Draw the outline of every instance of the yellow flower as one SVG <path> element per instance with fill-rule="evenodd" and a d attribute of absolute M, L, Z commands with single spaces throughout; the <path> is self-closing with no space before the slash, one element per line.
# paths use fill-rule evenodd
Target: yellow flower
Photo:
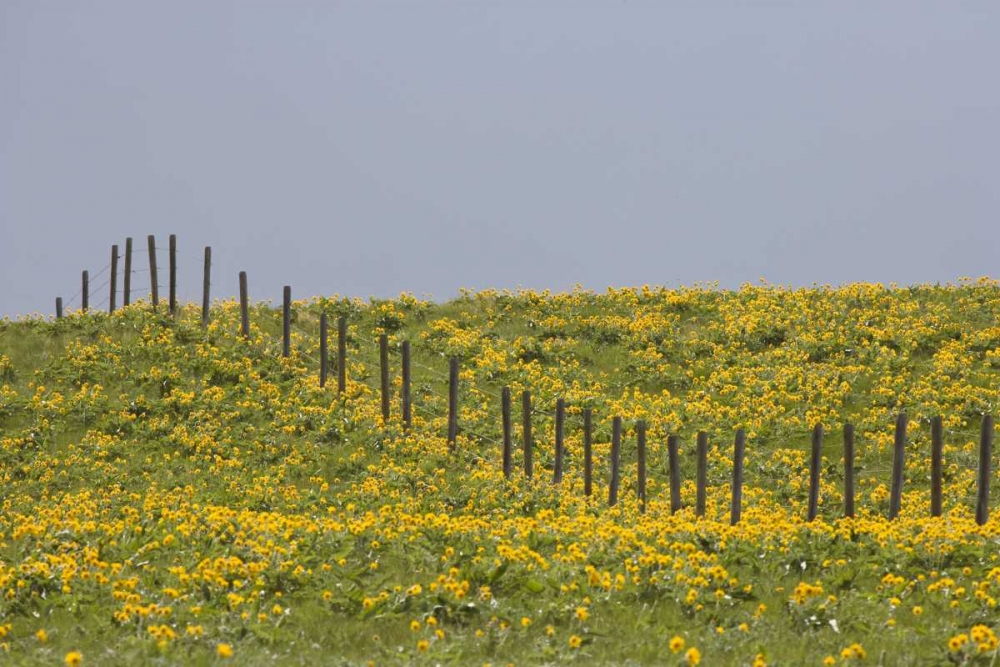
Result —
<path fill-rule="evenodd" d="M 232 657 L 233 653 L 233 649 L 228 643 L 222 643 L 216 646 L 216 651 L 217 655 L 222 658 L 227 658 Z"/>
<path fill-rule="evenodd" d="M 589 611 L 584 607 L 577 607 L 575 613 L 576 618 L 581 621 L 586 621 L 589 616 Z"/>
<path fill-rule="evenodd" d="M 35 634 L 35 636 L 38 641 L 43 643 L 47 641 L 48 637 L 47 632 L 43 629 L 39 629 Z"/>
<path fill-rule="evenodd" d="M 555 630 L 554 626 L 550 625 L 547 625 L 545 629 L 545 634 L 548 636 L 554 636 L 556 631 Z"/>
<path fill-rule="evenodd" d="M 532 622 L 530 618 L 526 616 L 521 618 L 521 623 L 522 627 L 526 628 L 530 626 Z"/>
<path fill-rule="evenodd" d="M 764 658 L 763 654 L 757 654 L 752 664 L 753 667 L 767 667 L 767 663 Z"/>
<path fill-rule="evenodd" d="M 836 663 L 836 659 L 833 655 L 829 655 L 824 658 L 823 663 L 824 667 L 833 667 Z"/>
<path fill-rule="evenodd" d="M 420 621 L 416 619 L 415 619 L 410 622 L 410 627 L 412 631 L 418 631 L 420 630 L 422 626 Z"/>
<path fill-rule="evenodd" d="M 582 640 L 579 636 L 575 635 L 571 635 L 568 641 L 570 647 L 574 649 L 579 648 L 582 642 Z"/>
<path fill-rule="evenodd" d="M 952 637 L 949 639 L 948 644 L 949 650 L 953 652 L 957 652 L 961 650 L 968 641 L 968 635 L 963 633 Z"/>
<path fill-rule="evenodd" d="M 65 664 L 69 667 L 77 667 L 82 664 L 83 656 L 79 651 L 72 651 L 67 653 L 65 657 Z"/>
<path fill-rule="evenodd" d="M 418 651 L 423 652 L 427 651 L 430 645 L 428 640 L 419 640 L 416 646 Z"/>
<path fill-rule="evenodd" d="M 687 651 L 685 655 L 688 665 L 692 666 L 700 664 L 701 659 L 701 653 L 697 648 L 693 647 Z"/>
<path fill-rule="evenodd" d="M 922 615 L 923 611 L 922 607 L 918 606 L 914 606 L 912 609 L 912 613 L 917 616 Z"/>
<path fill-rule="evenodd" d="M 669 646 L 670 650 L 674 653 L 678 653 L 684 649 L 685 643 L 684 639 L 679 636 L 675 636 L 669 641 Z"/>

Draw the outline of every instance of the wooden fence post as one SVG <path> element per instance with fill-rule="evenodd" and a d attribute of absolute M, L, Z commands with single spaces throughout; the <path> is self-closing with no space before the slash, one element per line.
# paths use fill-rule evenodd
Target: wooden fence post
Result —
<path fill-rule="evenodd" d="M 328 319 L 327 314 L 323 311 L 320 318 L 320 373 L 319 384 L 320 388 L 324 388 L 327 380 L 328 372 Z"/>
<path fill-rule="evenodd" d="M 116 309 L 118 256 L 119 250 L 118 245 L 112 245 L 109 283 L 110 287 L 109 300 L 109 313 L 113 313 Z"/>
<path fill-rule="evenodd" d="M 168 296 L 169 312 L 171 316 L 175 316 L 177 303 L 176 294 L 177 266 L 176 255 L 177 251 L 176 244 L 176 235 L 172 234 L 169 237 L 169 254 L 168 258 L 169 268 L 169 294 Z"/>
<path fill-rule="evenodd" d="M 401 398 L 401 410 L 404 429 L 410 429 L 412 420 L 411 385 L 411 371 L 410 348 L 410 341 L 404 340 L 401 346 L 401 365 L 402 375 Z"/>
<path fill-rule="evenodd" d="M 855 455 L 855 433 L 853 424 L 847 422 L 844 426 L 844 470 L 845 474 L 844 487 L 844 516 L 850 518 L 854 518 L 855 483 L 854 461 Z"/>
<path fill-rule="evenodd" d="M 380 383 L 381 405 L 383 423 L 388 424 L 390 417 L 390 397 L 388 355 L 388 335 L 384 333 L 379 336 Z M 453 436 L 449 425 L 449 442 L 452 442 Z"/>
<path fill-rule="evenodd" d="M 565 411 L 565 402 L 563 398 L 557 399 L 555 421 L 555 453 L 553 482 L 557 484 L 561 482 L 563 477 L 564 449 L 564 433 Z"/>
<path fill-rule="evenodd" d="M 932 435 L 931 454 L 931 517 L 940 517 L 942 513 L 943 449 L 943 421 L 941 416 L 937 416 L 932 419 L 931 426 Z"/>
<path fill-rule="evenodd" d="M 897 417 L 895 430 L 893 463 L 890 500 L 889 519 L 893 520 L 897 518 L 900 510 L 904 471 L 905 445 L 906 439 L 907 417 L 905 413 L 900 413 Z"/>
<path fill-rule="evenodd" d="M 668 450 L 668 459 L 671 506 L 671 515 L 681 510 L 679 455 L 679 440 L 678 436 L 673 434 L 668 436 L 667 446 Z"/>
<path fill-rule="evenodd" d="M 448 427 L 448 441 L 450 449 L 454 452 L 457 447 L 458 423 L 458 394 L 459 372 L 459 361 L 458 357 L 451 357 L 449 365 L 449 404 Z"/>
<path fill-rule="evenodd" d="M 282 356 L 286 358 L 290 356 L 291 313 L 291 287 L 287 285 L 283 287 L 282 347 Z"/>
<path fill-rule="evenodd" d="M 608 505 L 612 506 L 616 505 L 618 496 L 620 472 L 620 453 L 622 422 L 621 417 L 617 416 L 613 418 L 610 470 Z"/>
<path fill-rule="evenodd" d="M 533 474 L 533 448 L 532 435 L 531 412 L 531 401 L 530 390 L 524 390 L 522 394 L 522 417 L 524 472 L 526 477 L 531 478 Z"/>
<path fill-rule="evenodd" d="M 211 258 L 211 247 L 206 246 L 204 250 L 203 288 L 202 309 L 202 328 L 207 328 L 210 316 Z"/>
<path fill-rule="evenodd" d="M 823 436 L 823 428 L 821 424 L 817 423 L 814 427 L 812 435 L 812 442 L 810 464 L 810 483 L 808 503 L 808 521 L 813 521 L 817 517 L 820 488 L 820 477 Z"/>
<path fill-rule="evenodd" d="M 62 297 L 56 297 L 56 319 L 62 319 L 64 315 L 63 310 L 63 301 Z"/>
<path fill-rule="evenodd" d="M 346 316 L 340 315 L 338 321 L 338 394 L 343 394 L 346 390 L 346 349 L 347 327 Z"/>
<path fill-rule="evenodd" d="M 150 274 L 150 290 L 152 307 L 156 309 L 158 305 L 158 281 L 156 255 L 155 236 L 150 234 L 147 238 L 148 248 L 148 254 Z"/>
<path fill-rule="evenodd" d="M 706 431 L 699 431 L 697 435 L 697 443 L 696 498 L 696 516 L 703 517 L 706 511 L 707 481 L 707 465 L 708 437 Z"/>
<path fill-rule="evenodd" d="M 583 412 L 584 426 L 584 492 L 587 497 L 592 496 L 592 408 L 587 407 Z"/>
<path fill-rule="evenodd" d="M 501 406 L 503 438 L 502 464 L 504 477 L 509 480 L 512 471 L 511 402 L 511 392 L 509 386 L 502 387 L 501 400 Z"/>
<path fill-rule="evenodd" d="M 731 513 L 731 525 L 735 525 L 741 520 L 742 500 L 742 492 L 745 446 L 745 430 L 741 428 L 736 431 L 735 440 L 733 466 Z"/>
<path fill-rule="evenodd" d="M 239 274 L 240 306 L 241 314 L 241 335 L 247 340 L 250 335 L 250 330 L 248 304 L 248 296 L 247 273 L 242 270 Z"/>
<path fill-rule="evenodd" d="M 976 523 L 981 526 L 987 522 L 989 517 L 989 495 L 991 454 L 993 433 L 994 427 L 992 415 L 984 415 L 981 426 L 980 453 L 978 475 L 978 488 L 976 512 Z"/>
<path fill-rule="evenodd" d="M 82 279 L 81 296 L 82 312 L 87 313 L 89 306 L 89 272 L 85 269 L 82 273 Z"/>
<path fill-rule="evenodd" d="M 123 278 L 123 306 L 130 306 L 130 292 L 132 268 L 132 237 L 127 237 L 125 245 L 125 252 Z"/>
<path fill-rule="evenodd" d="M 646 511 L 646 423 L 640 419 L 636 424 L 637 450 L 637 498 L 639 502 L 639 511 L 644 514 Z"/>

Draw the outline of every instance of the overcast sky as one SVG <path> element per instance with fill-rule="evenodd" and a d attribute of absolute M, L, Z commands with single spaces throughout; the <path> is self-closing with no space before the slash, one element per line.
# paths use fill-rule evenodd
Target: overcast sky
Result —
<path fill-rule="evenodd" d="M 181 297 L 199 299 L 202 248 L 213 246 L 215 296 L 235 294 L 239 270 L 248 271 L 251 298 L 280 300 L 281 285 L 290 284 L 295 298 L 321 294 L 455 296 L 460 288 L 572 288 L 718 281 L 725 288 L 756 280 L 798 285 L 862 281 L 933 282 L 1000 273 L 1000 3 L 994 2 L 518 2 L 224 2 L 217 0 L 138 2 L 2 0 L 0 18 L 0 315 L 53 311 L 54 297 L 78 293 L 82 268 L 96 274 L 109 263 L 110 246 L 132 236 L 143 250 L 151 233 L 165 249 L 169 233 L 178 234 Z M 148 273 L 134 276 L 135 287 L 148 286 Z M 90 303 L 107 302 L 106 287 Z"/>

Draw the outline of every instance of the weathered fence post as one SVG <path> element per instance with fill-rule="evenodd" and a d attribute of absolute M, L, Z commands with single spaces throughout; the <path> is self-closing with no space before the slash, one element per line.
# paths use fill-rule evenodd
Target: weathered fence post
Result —
<path fill-rule="evenodd" d="M 401 397 L 401 410 L 404 429 L 410 429 L 412 420 L 411 387 L 411 371 L 410 348 L 410 342 L 407 340 L 402 342 L 401 349 L 401 368 L 402 374 Z"/>
<path fill-rule="evenodd" d="M 613 418 L 611 451 L 608 505 L 613 506 L 617 503 L 620 474 L 620 453 L 622 422 L 621 417 L 617 416 Z"/>
<path fill-rule="evenodd" d="M 555 453 L 553 482 L 557 484 L 561 482 L 563 477 L 564 447 L 565 402 L 563 398 L 557 399 L 555 421 Z"/>
<path fill-rule="evenodd" d="M 248 294 L 247 275 L 245 271 L 240 271 L 239 276 L 240 304 L 241 318 L 241 335 L 245 338 L 249 338 L 250 334 L 249 314 L 248 305 Z"/>
<path fill-rule="evenodd" d="M 89 306 L 89 272 L 85 269 L 82 273 L 81 300 L 82 310 L 85 314 L 88 310 Z"/>
<path fill-rule="evenodd" d="M 745 444 L 745 430 L 741 428 L 736 431 L 735 440 L 733 466 L 731 512 L 731 525 L 735 525 L 740 521 L 742 506 L 742 492 Z"/>
<path fill-rule="evenodd" d="M 900 511 L 904 469 L 905 445 L 906 439 L 907 417 L 905 413 L 900 413 L 897 417 L 895 430 L 894 449 L 889 516 L 890 521 L 896 519 Z"/>
<path fill-rule="evenodd" d="M 640 419 L 636 424 L 637 450 L 637 498 L 639 502 L 639 511 L 644 514 L 646 511 L 646 423 Z"/>
<path fill-rule="evenodd" d="M 176 255 L 177 251 L 176 242 L 176 235 L 172 234 L 169 237 L 169 245 L 168 243 L 169 253 L 168 259 L 169 265 L 169 297 L 168 302 L 170 315 L 175 317 L 177 301 L 176 296 L 177 264 Z"/>
<path fill-rule="evenodd" d="M 283 287 L 282 332 L 282 356 L 286 358 L 290 356 L 291 313 L 291 287 L 287 285 Z"/>
<path fill-rule="evenodd" d="M 668 452 L 668 459 L 671 506 L 671 513 L 673 514 L 681 510 L 679 455 L 679 440 L 678 436 L 673 434 L 668 436 L 667 446 Z"/>
<path fill-rule="evenodd" d="M 64 315 L 63 310 L 63 301 L 62 297 L 56 297 L 56 318 L 59 319 L 63 318 Z"/>
<path fill-rule="evenodd" d="M 381 407 L 383 423 L 387 424 L 390 418 L 390 397 L 388 357 L 388 335 L 384 333 L 379 336 L 380 383 Z M 452 442 L 453 435 L 449 425 L 449 442 Z"/>
<path fill-rule="evenodd" d="M 991 454 L 993 433 L 994 427 L 992 415 L 984 415 L 981 426 L 980 449 L 978 477 L 978 488 L 976 512 L 976 520 L 978 525 L 983 526 L 989 519 L 989 495 Z"/>
<path fill-rule="evenodd" d="M 201 328 L 204 329 L 208 328 L 208 315 L 209 299 L 211 295 L 212 287 L 212 250 L 211 246 L 205 246 L 205 266 L 204 275 L 201 282 Z"/>
<path fill-rule="evenodd" d="M 503 440 L 502 463 L 504 478 L 510 479 L 512 468 L 511 407 L 511 392 L 509 386 L 502 387 L 501 398 L 501 408 L 502 418 Z"/>
<path fill-rule="evenodd" d="M 324 388 L 327 380 L 328 372 L 328 319 L 327 314 L 323 311 L 320 318 L 320 373 L 319 384 L 320 388 Z"/>
<path fill-rule="evenodd" d="M 533 450 L 531 416 L 531 401 L 530 390 L 524 390 L 522 394 L 522 418 L 524 469 L 525 476 L 530 479 L 533 474 Z"/>
<path fill-rule="evenodd" d="M 707 465 L 708 437 L 706 431 L 699 431 L 697 435 L 697 459 L 696 482 L 696 516 L 703 517 L 706 511 L 707 481 Z"/>
<path fill-rule="evenodd" d="M 132 237 L 127 237 L 125 245 L 125 252 L 123 278 L 123 306 L 130 306 L 130 292 L 132 268 Z"/>
<path fill-rule="evenodd" d="M 449 446 L 453 452 L 457 447 L 458 423 L 458 406 L 459 362 L 458 357 L 451 357 L 449 365 L 449 404 L 448 427 L 448 440 Z"/>
<path fill-rule="evenodd" d="M 113 245 L 111 253 L 110 278 L 109 281 L 110 288 L 109 299 L 109 313 L 113 313 L 116 310 L 118 255 L 119 250 L 118 245 Z"/>
<path fill-rule="evenodd" d="M 844 428 L 844 470 L 845 474 L 844 487 L 844 516 L 850 518 L 854 518 L 855 474 L 854 468 L 855 448 L 855 433 L 853 424 L 849 423 L 845 423 Z"/>
<path fill-rule="evenodd" d="M 932 419 L 931 426 L 932 435 L 931 452 L 931 517 L 940 517 L 942 513 L 943 449 L 943 422 L 941 416 L 937 416 Z"/>
<path fill-rule="evenodd" d="M 583 412 L 584 426 L 583 441 L 584 447 L 584 492 L 587 497 L 592 496 L 592 408 L 587 407 Z"/>
<path fill-rule="evenodd" d="M 338 321 L 338 394 L 343 394 L 346 390 L 346 351 L 347 325 L 346 316 L 340 315 Z"/>
<path fill-rule="evenodd" d="M 808 505 L 808 521 L 814 521 L 818 512 L 818 507 L 820 487 L 820 470 L 822 453 L 823 431 L 822 424 L 817 423 L 814 427 L 812 435 L 812 441 L 810 465 L 810 483 Z"/>
<path fill-rule="evenodd" d="M 150 234 L 147 239 L 148 245 L 148 254 L 150 274 L 150 290 L 152 307 L 155 309 L 158 305 L 158 281 L 156 255 L 155 236 Z"/>

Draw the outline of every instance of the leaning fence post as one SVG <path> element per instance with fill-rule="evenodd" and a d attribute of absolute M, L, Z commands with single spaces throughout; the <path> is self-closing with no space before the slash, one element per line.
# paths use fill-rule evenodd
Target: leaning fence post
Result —
<path fill-rule="evenodd" d="M 669 435 L 667 443 L 671 507 L 671 514 L 678 512 L 681 508 L 679 457 L 679 439 L 677 435 Z"/>
<path fill-rule="evenodd" d="M 639 511 L 644 514 L 646 511 L 646 425 L 644 421 L 640 420 L 636 424 L 637 448 L 637 498 L 639 502 Z"/>
<path fill-rule="evenodd" d="M 245 338 L 249 338 L 250 332 L 248 302 L 248 296 L 247 273 L 242 270 L 239 274 L 240 306 L 241 316 L 241 335 Z"/>
<path fill-rule="evenodd" d="M 977 525 L 983 526 L 989 519 L 989 494 L 991 451 L 994 426 L 992 415 L 984 415 L 981 426 L 980 451 L 978 478 L 978 488 L 976 514 Z"/>
<path fill-rule="evenodd" d="M 731 512 L 731 525 L 735 525 L 740 521 L 742 506 L 742 492 L 745 444 L 745 430 L 741 428 L 736 431 L 735 440 L 733 466 Z"/>
<path fill-rule="evenodd" d="M 211 282 L 210 278 L 211 272 L 211 247 L 206 246 L 204 250 L 203 288 L 202 309 L 202 328 L 207 328 L 210 316 L 210 290 Z"/>
<path fill-rule="evenodd" d="M 411 428 L 412 416 L 411 391 L 410 393 L 411 380 L 410 341 L 406 340 L 401 343 L 401 366 L 402 374 L 401 397 L 401 410 L 404 429 Z"/>
<path fill-rule="evenodd" d="M 169 307 L 169 312 L 171 316 L 175 316 L 177 303 L 176 296 L 177 267 L 176 252 L 177 254 L 176 240 L 176 235 L 172 234 L 169 237 L 169 254 L 168 258 L 169 266 L 169 297 L 168 301 Z"/>
<path fill-rule="evenodd" d="M 62 297 L 56 297 L 56 318 L 59 319 L 63 318 L 64 315 L 63 310 L 63 301 Z"/>
<path fill-rule="evenodd" d="M 522 394 L 522 418 L 524 469 L 525 476 L 531 479 L 533 472 L 533 450 L 531 416 L 531 401 L 530 390 L 524 390 Z"/>
<path fill-rule="evenodd" d="M 614 506 L 617 502 L 619 485 L 620 467 L 620 453 L 622 422 L 621 417 L 617 416 L 613 418 L 611 452 L 608 506 Z"/>
<path fill-rule="evenodd" d="M 511 430 L 511 392 L 509 386 L 502 387 L 501 398 L 501 406 L 503 438 L 502 464 L 504 477 L 509 479 L 512 471 L 512 453 Z"/>
<path fill-rule="evenodd" d="M 328 372 L 328 319 L 327 315 L 324 311 L 320 317 L 320 373 L 319 384 L 320 388 L 324 388 L 327 380 Z"/>
<path fill-rule="evenodd" d="M 555 421 L 555 453 L 553 482 L 557 484 L 562 481 L 563 473 L 564 451 L 564 433 L 565 411 L 565 402 L 563 398 L 557 399 Z"/>
<path fill-rule="evenodd" d="M 448 445 L 453 452 L 457 448 L 458 432 L 458 357 L 452 357 L 448 364 Z"/>
<path fill-rule="evenodd" d="M 906 439 L 907 417 L 905 413 L 900 413 L 897 417 L 895 430 L 893 463 L 890 500 L 889 519 L 893 520 L 897 518 L 900 510 L 904 468 L 905 446 Z"/>
<path fill-rule="evenodd" d="M 812 441 L 810 465 L 810 483 L 808 507 L 808 521 L 812 521 L 817 517 L 820 486 L 820 471 L 822 451 L 823 433 L 823 428 L 821 424 L 817 423 L 814 427 L 812 435 Z"/>
<path fill-rule="evenodd" d="M 583 412 L 584 426 L 584 431 L 583 435 L 584 443 L 584 492 L 587 497 L 592 496 L 592 408 L 587 407 Z"/>
<path fill-rule="evenodd" d="M 381 407 L 383 423 L 387 424 L 390 418 L 390 397 L 388 357 L 388 335 L 384 333 L 379 336 L 380 383 Z M 449 442 L 452 442 L 453 436 L 449 425 Z"/>
<path fill-rule="evenodd" d="M 699 431 L 697 435 L 697 443 L 696 498 L 696 516 L 704 517 L 706 509 L 707 483 L 707 465 L 708 437 L 706 431 Z"/>
<path fill-rule="evenodd" d="M 338 394 L 343 394 L 346 390 L 346 351 L 347 325 L 346 316 L 340 315 L 338 321 Z"/>
<path fill-rule="evenodd" d="M 127 237 L 125 245 L 125 252 L 123 278 L 123 306 L 130 306 L 130 291 L 132 268 L 132 237 Z"/>
<path fill-rule="evenodd" d="M 931 517 L 940 517 L 942 513 L 942 489 L 943 471 L 942 467 L 943 451 L 943 424 L 941 416 L 935 416 L 931 423 L 932 438 L 931 451 Z"/>
<path fill-rule="evenodd" d="M 844 470 L 845 474 L 844 487 L 844 516 L 850 518 L 854 518 L 855 480 L 854 461 L 855 453 L 854 449 L 855 443 L 855 433 L 853 424 L 849 423 L 845 423 L 844 428 Z"/>
<path fill-rule="evenodd" d="M 154 235 L 148 235 L 147 239 L 148 247 L 148 254 L 150 273 L 150 290 L 152 307 L 155 309 L 158 305 L 158 281 L 156 255 L 155 239 Z"/>
<path fill-rule="evenodd" d="M 283 287 L 282 331 L 282 356 L 286 358 L 290 356 L 291 313 L 291 287 L 287 285 Z"/>
<path fill-rule="evenodd" d="M 82 312 L 87 313 L 89 306 L 89 272 L 85 269 L 82 273 L 82 279 L 81 296 Z"/>
<path fill-rule="evenodd" d="M 116 309 L 118 261 L 118 245 L 112 245 L 110 272 L 110 276 L 109 283 L 110 287 L 109 300 L 109 313 L 113 313 Z"/>

